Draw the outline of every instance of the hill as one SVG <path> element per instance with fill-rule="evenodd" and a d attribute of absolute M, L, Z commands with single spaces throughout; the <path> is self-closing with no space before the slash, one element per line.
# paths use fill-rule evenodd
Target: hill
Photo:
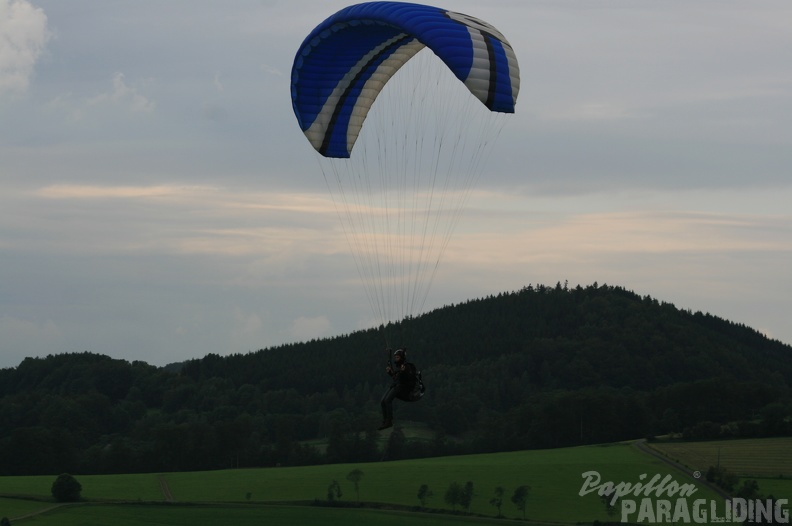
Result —
<path fill-rule="evenodd" d="M 607 285 L 569 288 L 558 283 L 555 287 L 537 286 L 453 305 L 379 329 L 230 356 L 210 355 L 165 369 L 86 352 L 25 359 L 17 368 L 0 370 L 0 468 L 2 474 L 148 472 L 361 461 L 581 445 L 676 432 L 692 439 L 791 435 L 792 348 L 742 325 Z M 421 367 L 429 392 L 420 403 L 397 405 L 396 420 L 422 422 L 434 435 L 410 440 L 397 428 L 381 449 L 375 427 L 379 419 L 379 399 L 386 385 L 384 348 L 406 344 L 411 359 Z M 319 438 L 328 445 L 321 450 L 310 444 Z"/>

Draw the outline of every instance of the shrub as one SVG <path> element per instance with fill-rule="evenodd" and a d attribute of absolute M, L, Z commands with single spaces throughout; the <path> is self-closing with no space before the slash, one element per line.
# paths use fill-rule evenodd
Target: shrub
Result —
<path fill-rule="evenodd" d="M 59 502 L 74 502 L 79 500 L 82 487 L 80 483 L 71 475 L 67 473 L 63 473 L 57 477 L 51 488 L 51 492 L 54 498 Z"/>

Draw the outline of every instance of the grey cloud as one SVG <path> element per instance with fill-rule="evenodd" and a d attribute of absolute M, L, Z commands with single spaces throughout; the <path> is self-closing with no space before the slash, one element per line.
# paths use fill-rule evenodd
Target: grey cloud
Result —
<path fill-rule="evenodd" d="M 36 7 L 26 0 L 0 0 L 0 97 L 4 92 L 19 92 L 27 89 L 36 64 L 45 50 L 51 35 L 47 25 L 47 18 L 43 10 Z"/>

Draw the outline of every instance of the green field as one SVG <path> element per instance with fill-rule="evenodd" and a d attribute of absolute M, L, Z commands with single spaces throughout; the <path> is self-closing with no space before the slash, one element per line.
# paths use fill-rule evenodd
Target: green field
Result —
<path fill-rule="evenodd" d="M 280 503 L 307 503 L 326 499 L 328 485 L 336 479 L 343 490 L 342 502 L 355 503 L 356 497 L 353 486 L 345 477 L 354 468 L 364 472 L 360 487 L 360 500 L 367 503 L 379 503 L 405 509 L 418 506 L 417 491 L 422 484 L 427 484 L 435 495 L 427 501 L 427 508 L 451 512 L 443 497 L 450 483 L 473 481 L 475 494 L 470 510 L 475 515 L 494 517 L 497 511 L 489 502 L 497 485 L 505 489 L 503 512 L 507 518 L 521 518 L 521 514 L 509 499 L 516 487 L 528 484 L 531 488 L 525 515 L 532 521 L 571 523 L 612 520 L 595 493 L 579 497 L 584 472 L 599 471 L 602 481 L 637 482 L 641 474 L 669 474 L 680 483 L 693 483 L 694 479 L 628 444 L 609 445 L 363 464 L 236 470 L 164 474 L 176 505 L 153 505 L 164 500 L 160 485 L 161 474 L 91 476 L 75 475 L 83 487 L 82 496 L 89 504 L 61 508 L 25 521 L 38 524 L 108 524 L 119 525 L 150 524 L 175 525 L 204 523 L 262 524 L 262 519 L 272 518 L 275 524 L 403 524 L 405 511 L 276 506 Z M 19 495 L 47 499 L 54 476 L 44 477 L 0 477 L 0 496 Z M 18 517 L 30 511 L 51 506 L 53 502 L 0 499 L 0 516 Z M 462 516 L 412 513 L 409 520 L 426 520 L 426 524 L 458 524 Z M 695 498 L 715 499 L 715 495 L 705 488 L 699 488 Z M 479 524 L 496 523 L 494 519 L 476 519 Z M 211 518 L 223 516 L 219 523 Z"/>
<path fill-rule="evenodd" d="M 54 506 L 54 503 L 19 499 L 13 498 L 0 498 L 0 517 L 18 517 L 41 510 L 43 508 Z"/>
<path fill-rule="evenodd" d="M 347 509 L 287 506 L 221 506 L 105 505 L 84 505 L 69 507 L 56 513 L 47 514 L 22 522 L 39 526 L 130 526 L 151 525 L 188 526 L 218 524 L 240 526 L 260 526 L 265 523 L 281 526 L 310 526 L 314 525 L 331 526 L 403 526 L 406 520 L 417 526 L 447 526 L 470 523 L 484 526 L 502 524 L 503 521 L 434 514 L 411 513 L 360 509 Z"/>

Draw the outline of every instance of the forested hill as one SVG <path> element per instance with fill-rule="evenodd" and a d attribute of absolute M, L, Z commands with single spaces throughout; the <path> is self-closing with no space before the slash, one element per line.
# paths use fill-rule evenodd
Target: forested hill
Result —
<path fill-rule="evenodd" d="M 410 359 L 421 368 L 429 392 L 420 403 L 396 405 L 397 420 L 423 422 L 435 433 L 434 439 L 422 442 L 390 441 L 389 458 L 606 442 L 675 431 L 692 438 L 780 435 L 792 433 L 792 347 L 767 338 L 751 328 L 609 286 L 566 287 L 559 284 L 554 287 L 538 286 L 449 306 L 386 328 L 230 356 L 214 354 L 163 369 L 86 352 L 25 360 L 16 368 L 0 370 L 0 474 L 75 472 L 152 471 L 323 462 L 371 460 L 381 456 L 373 429 L 379 422 L 379 398 L 387 385 L 385 345 L 407 345 Z M 328 438 L 327 451 L 307 446 L 308 440 Z"/>

